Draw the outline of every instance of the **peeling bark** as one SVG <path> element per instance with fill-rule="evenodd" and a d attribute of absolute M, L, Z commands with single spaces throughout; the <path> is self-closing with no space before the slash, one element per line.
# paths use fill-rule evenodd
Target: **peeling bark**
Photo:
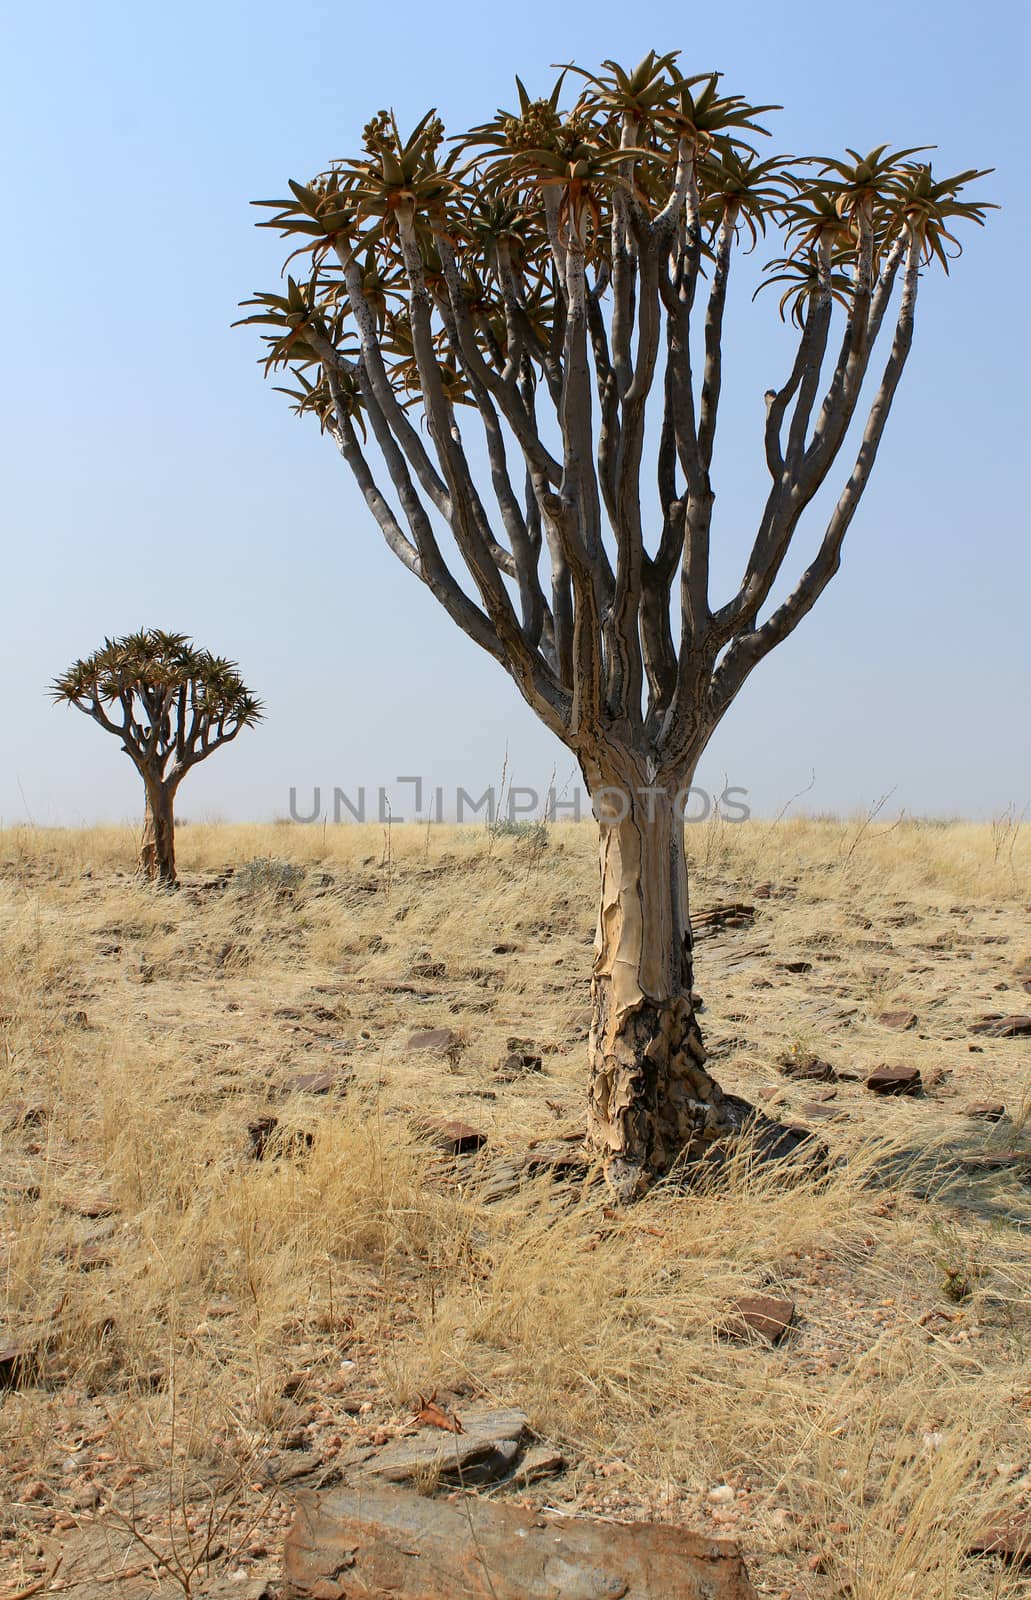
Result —
<path fill-rule="evenodd" d="M 735 1125 L 719 1086 L 705 1069 L 706 1054 L 692 999 L 692 955 L 684 826 L 675 791 L 652 782 L 627 762 L 618 776 L 594 786 L 594 799 L 600 827 L 600 903 L 592 984 L 592 1024 L 590 1036 L 589 1141 L 604 1161 L 607 1179 L 619 1199 L 631 1200 L 679 1160 L 696 1158 Z"/>
<path fill-rule="evenodd" d="M 139 870 L 150 881 L 173 887 L 177 882 L 175 858 L 174 817 L 173 813 L 175 784 L 146 779 L 146 802 L 143 832 L 140 851 Z"/>

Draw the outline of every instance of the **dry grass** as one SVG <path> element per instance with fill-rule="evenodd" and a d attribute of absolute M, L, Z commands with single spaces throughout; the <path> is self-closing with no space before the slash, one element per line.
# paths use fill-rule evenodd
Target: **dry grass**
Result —
<path fill-rule="evenodd" d="M 797 1043 L 854 1072 L 902 1060 L 945 1075 L 923 1100 L 883 1102 L 846 1083 L 835 1102 L 848 1116 L 818 1125 L 836 1160 L 828 1179 L 785 1186 L 743 1160 L 720 1193 L 657 1192 L 622 1219 L 544 1179 L 493 1205 L 479 1187 L 496 1154 L 576 1126 L 581 1113 L 596 849 L 589 827 L 553 827 L 548 838 L 487 838 L 482 830 L 189 826 L 180 831 L 181 893 L 160 895 L 132 879 L 129 830 L 0 832 L 0 1176 L 3 1182 L 4 1343 L 44 1329 L 38 1371 L 1 1396 L 0 1567 L 15 1590 L 61 1549 L 126 1549 L 125 1518 L 158 1550 L 204 1553 L 206 1506 L 224 1514 L 211 1567 L 200 1560 L 192 1592 L 220 1571 L 270 1572 L 290 1492 L 270 1488 L 292 1432 L 328 1466 L 350 1442 L 401 1428 L 419 1391 L 518 1403 L 574 1463 L 535 1500 L 610 1515 L 655 1514 L 739 1537 L 760 1593 L 867 1600 L 1027 1596 L 1027 1573 L 964 1555 L 972 1533 L 997 1511 L 1031 1502 L 1030 1190 L 1011 1176 L 960 1181 L 959 1154 L 1028 1144 L 1028 1042 L 977 1039 L 969 1025 L 990 1011 L 1031 1012 L 1020 971 L 1031 977 L 1031 836 L 975 827 L 857 820 L 693 828 L 695 910 L 769 886 L 754 924 L 699 945 L 698 981 L 721 1082 L 748 1097 L 774 1084 L 794 1117 L 813 1093 L 777 1077 L 776 1056 Z M 799 1326 L 777 1351 L 716 1338 L 728 1299 L 765 1286 L 797 1300 Z M 460 1116 L 488 1133 L 488 1148 L 460 1182 L 411 1124 L 426 1112 Z M 546 1070 L 508 1085 L 493 1076 L 511 1034 L 536 1041 Z M 407 1052 L 408 1031 L 446 1024 L 464 1041 L 455 1061 Z M 281 1159 L 249 1159 L 246 1124 L 272 1106 L 280 1119 Z M 335 1067 L 347 1092 L 316 1097 L 289 1089 L 292 1075 Z M 956 1115 L 969 1099 L 1002 1099 L 1012 1120 L 993 1130 Z M 896 1007 L 917 1012 L 917 1030 L 893 1034 L 875 1018 Z M 966 1278 L 971 1294 L 957 1305 L 942 1293 L 947 1270 Z M 292 1128 L 314 1135 L 303 1156 L 288 1141 Z"/>

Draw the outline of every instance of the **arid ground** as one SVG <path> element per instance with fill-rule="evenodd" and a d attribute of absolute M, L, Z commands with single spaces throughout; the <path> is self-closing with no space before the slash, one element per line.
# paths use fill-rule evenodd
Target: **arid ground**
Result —
<path fill-rule="evenodd" d="M 668 1185 L 619 1215 L 599 1184 L 571 1184 L 543 1161 L 511 1178 L 532 1140 L 573 1151 L 583 1112 L 597 844 L 588 824 L 492 835 L 484 829 L 189 825 L 180 831 L 181 891 L 162 894 L 135 881 L 130 830 L 0 832 L 0 1177 L 3 1199 L 0 1383 L 0 1593 L 258 1595 L 276 1580 L 296 1486 L 332 1483 L 350 1449 L 403 1434 L 425 1398 L 456 1414 L 479 1402 L 520 1407 L 565 1468 L 529 1486 L 505 1484 L 482 1492 L 586 1516 L 665 1519 L 739 1540 L 758 1593 L 785 1597 L 940 1600 L 1031 1596 L 1031 1568 L 970 1552 L 988 1527 L 1031 1509 L 1031 1038 L 984 1021 L 1031 1016 L 1031 834 L 1008 827 L 872 821 L 721 825 L 689 829 L 702 1015 L 720 1082 L 827 1145 L 828 1162 L 790 1173 L 740 1157 L 705 1189 Z M 729 1303 L 757 1291 L 794 1301 L 795 1321 L 780 1344 L 725 1338 Z M 864 1080 L 882 1065 L 920 1068 L 922 1094 L 874 1095 Z M 458 1118 L 486 1138 L 478 1152 L 454 1159 L 426 1118 Z M 778 1063 L 814 1056 L 831 1065 L 838 1081 L 786 1077 Z M 1002 1121 L 967 1114 L 975 1102 L 1005 1106 Z M 410 1038 L 428 1029 L 452 1030 L 434 1049 Z"/>

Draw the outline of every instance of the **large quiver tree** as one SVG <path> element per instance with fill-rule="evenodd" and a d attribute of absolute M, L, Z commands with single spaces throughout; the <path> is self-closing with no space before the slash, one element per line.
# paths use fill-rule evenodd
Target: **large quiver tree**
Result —
<path fill-rule="evenodd" d="M 712 733 L 753 667 L 801 621 L 838 567 L 842 542 L 868 478 L 911 344 L 921 265 L 948 257 L 952 217 L 983 221 L 984 208 L 959 197 L 974 171 L 938 181 L 915 150 L 822 160 L 759 159 L 754 143 L 764 111 L 722 91 L 718 75 L 683 77 L 673 55 L 650 55 L 631 73 L 608 61 L 597 74 L 567 67 L 549 97 L 532 100 L 517 79 L 519 105 L 449 144 L 433 112 L 405 139 L 384 111 L 365 127 L 364 150 L 268 205 L 299 261 L 281 293 L 258 294 L 250 320 L 268 326 L 266 370 L 290 368 L 295 410 L 313 414 L 336 442 L 389 547 L 470 637 L 507 670 L 536 714 L 577 756 L 601 823 L 601 883 L 591 1040 L 590 1133 L 616 1190 L 630 1196 L 681 1154 L 697 1155 L 734 1120 L 709 1073 L 692 1003 L 684 832 L 677 804 Z M 765 456 L 772 480 L 738 592 L 714 606 L 708 580 L 724 318 L 733 256 L 772 229 L 783 241 L 768 276 L 799 336 L 788 377 L 766 395 Z M 773 590 L 801 516 L 827 478 L 850 431 L 878 342 L 885 344 L 853 464 L 813 557 L 793 592 L 775 602 Z M 562 109 L 567 83 L 580 93 Z"/>
<path fill-rule="evenodd" d="M 101 649 L 72 665 L 51 687 L 54 700 L 72 703 L 118 739 L 143 779 L 146 801 L 139 867 L 146 877 L 170 886 L 176 883 L 174 820 L 174 800 L 183 777 L 194 766 L 263 717 L 261 702 L 246 688 L 235 663 L 195 648 L 185 635 L 145 630 L 105 643 Z"/>

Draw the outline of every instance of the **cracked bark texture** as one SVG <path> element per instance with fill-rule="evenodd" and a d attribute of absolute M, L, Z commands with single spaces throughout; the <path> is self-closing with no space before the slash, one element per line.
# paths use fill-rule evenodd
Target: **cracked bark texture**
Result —
<path fill-rule="evenodd" d="M 677 1160 L 699 1158 L 713 1141 L 730 1133 L 735 1123 L 718 1085 L 705 1068 L 706 1054 L 694 1007 L 692 954 L 684 825 L 674 794 L 658 786 L 630 784 L 624 765 L 618 780 L 596 789 L 600 842 L 600 900 L 592 981 L 588 1133 L 590 1141 L 605 1161 L 608 1180 L 619 1199 L 630 1200 L 643 1191 L 654 1175 L 667 1172 Z"/>
<path fill-rule="evenodd" d="M 176 882 L 174 811 L 175 785 L 156 779 L 147 779 L 145 783 L 146 798 L 144 821 L 139 858 L 139 871 L 150 881 L 172 887 Z"/>

